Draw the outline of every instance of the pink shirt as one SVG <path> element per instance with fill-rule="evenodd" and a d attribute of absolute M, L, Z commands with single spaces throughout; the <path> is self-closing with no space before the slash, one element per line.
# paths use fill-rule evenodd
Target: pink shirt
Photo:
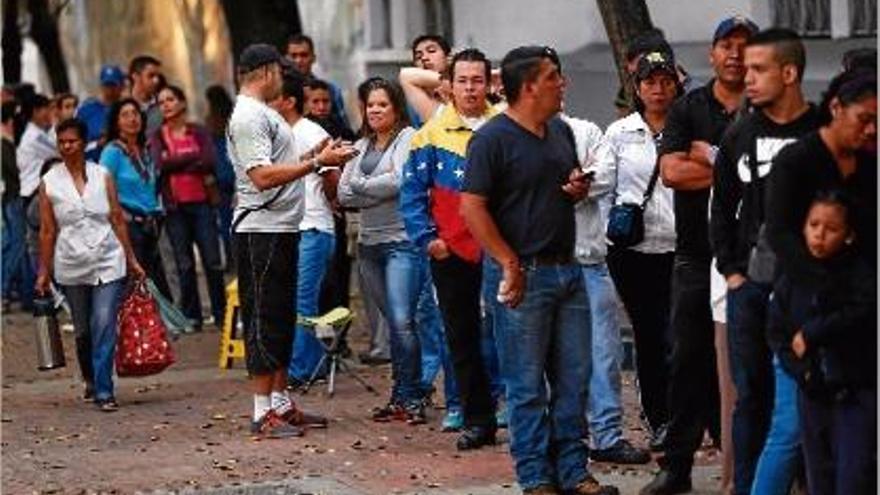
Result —
<path fill-rule="evenodd" d="M 175 201 L 179 203 L 192 203 L 205 202 L 207 198 L 204 182 L 204 175 L 196 172 L 178 172 L 171 174 L 169 178 L 171 193 Z M 175 136 L 164 125 L 161 130 L 163 138 L 167 147 L 167 153 L 172 156 L 189 154 L 196 155 L 201 151 L 194 133 L 190 132 Z"/>

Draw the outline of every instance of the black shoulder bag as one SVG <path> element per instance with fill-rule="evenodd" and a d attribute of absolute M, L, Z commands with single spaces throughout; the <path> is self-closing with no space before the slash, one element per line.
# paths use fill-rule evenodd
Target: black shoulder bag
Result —
<path fill-rule="evenodd" d="M 659 176 L 659 157 L 658 157 L 641 203 L 626 203 L 615 205 L 609 210 L 606 237 L 618 248 L 627 248 L 640 244 L 644 238 L 644 209 L 652 196 Z"/>

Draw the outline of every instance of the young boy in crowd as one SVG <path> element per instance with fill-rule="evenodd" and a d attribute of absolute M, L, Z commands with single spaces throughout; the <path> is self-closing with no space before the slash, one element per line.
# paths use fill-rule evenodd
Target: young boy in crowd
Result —
<path fill-rule="evenodd" d="M 872 269 L 850 249 L 854 236 L 849 222 L 855 212 L 844 194 L 833 191 L 819 194 L 810 207 L 803 229 L 803 235 L 809 254 L 821 264 L 827 275 L 819 285 L 797 284 L 785 273 L 775 283 L 768 316 L 768 340 L 787 371 L 796 378 L 800 386 L 800 419 L 809 493 L 876 494 L 876 367 L 877 363 L 876 276 Z"/>

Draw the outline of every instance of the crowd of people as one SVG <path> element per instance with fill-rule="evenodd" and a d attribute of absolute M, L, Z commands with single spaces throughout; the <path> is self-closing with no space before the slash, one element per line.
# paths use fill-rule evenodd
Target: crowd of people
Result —
<path fill-rule="evenodd" d="M 517 480 L 525 494 L 615 494 L 591 474 L 589 461 L 646 465 L 658 451 L 660 472 L 640 493 L 663 495 L 690 492 L 694 456 L 707 434 L 723 454 L 721 490 L 736 494 L 786 494 L 794 483 L 804 483 L 810 495 L 876 493 L 876 289 L 877 179 L 876 49 L 849 51 L 818 105 L 807 101 L 801 89 L 807 53 L 797 34 L 734 16 L 719 22 L 707 50 L 714 77 L 701 86 L 681 67 L 659 29 L 632 39 L 625 58 L 634 101 L 615 100 L 621 116 L 603 132 L 594 122 L 564 112 L 566 81 L 558 53 L 546 46 L 521 46 L 508 52 L 497 67 L 476 47 L 454 52 L 446 38 L 426 33 L 412 42 L 412 66 L 401 69 L 398 81 L 372 76 L 356 87 L 361 129 L 353 132 L 340 87 L 314 75 L 315 47 L 310 37 L 297 34 L 282 48 L 251 44 L 236 59 L 237 97 L 216 85 L 205 90 L 209 111 L 203 125 L 192 122 L 184 90 L 165 81 L 159 59 L 135 56 L 125 73 L 115 65 L 101 67 L 99 96 L 81 102 L 70 93 L 47 98 L 26 85 L 3 89 L 3 298 L 27 308 L 57 283 L 70 305 L 86 398 L 105 411 L 116 410 L 112 370 L 116 313 L 126 278 L 149 278 L 191 319 L 193 332 L 223 319 L 225 271 L 237 275 L 253 412 L 251 435 L 260 438 L 290 438 L 329 425 L 325 417 L 298 409 L 290 392 L 328 371 L 319 368 L 324 349 L 314 334 L 296 321 L 348 304 L 353 257 L 371 338 L 361 362 L 391 365 L 392 384 L 387 403 L 372 410 L 373 421 L 423 424 L 442 368 L 446 431 L 458 431 L 459 451 L 494 445 L 498 429 L 507 427 Z M 633 326 L 644 445 L 624 437 L 618 295 Z M 211 317 L 203 317 L 193 247 L 199 248 Z"/>

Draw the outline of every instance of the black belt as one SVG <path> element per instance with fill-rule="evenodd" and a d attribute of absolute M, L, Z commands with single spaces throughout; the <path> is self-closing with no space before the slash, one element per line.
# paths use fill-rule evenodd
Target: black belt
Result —
<path fill-rule="evenodd" d="M 520 260 L 520 265 L 525 268 L 540 266 L 549 266 L 566 265 L 574 263 L 574 256 L 569 253 L 550 253 L 548 254 L 540 254 L 532 256 L 522 257 Z"/>

